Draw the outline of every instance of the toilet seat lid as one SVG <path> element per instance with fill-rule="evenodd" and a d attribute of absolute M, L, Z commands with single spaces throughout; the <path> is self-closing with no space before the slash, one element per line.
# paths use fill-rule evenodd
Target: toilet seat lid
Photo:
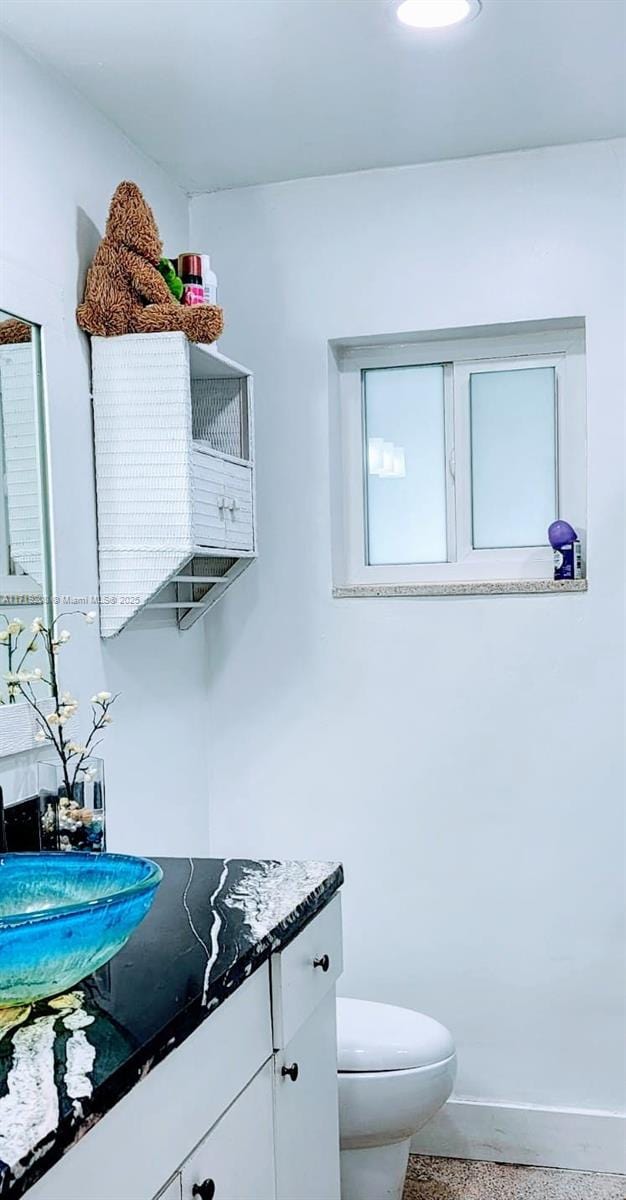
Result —
<path fill-rule="evenodd" d="M 448 1030 L 434 1019 L 413 1010 L 374 1002 L 355 999 L 337 998 L 338 1072 L 368 1072 L 402 1070 L 434 1065 L 451 1057 L 455 1051 L 453 1040 Z"/>

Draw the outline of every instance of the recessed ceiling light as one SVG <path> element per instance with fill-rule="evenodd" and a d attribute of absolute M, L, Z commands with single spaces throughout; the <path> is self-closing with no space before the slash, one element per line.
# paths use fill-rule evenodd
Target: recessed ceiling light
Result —
<path fill-rule="evenodd" d="M 397 9 L 397 17 L 402 23 L 415 28 L 424 29 L 434 29 L 448 27 L 477 16 L 481 8 L 481 0 L 402 0 Z"/>

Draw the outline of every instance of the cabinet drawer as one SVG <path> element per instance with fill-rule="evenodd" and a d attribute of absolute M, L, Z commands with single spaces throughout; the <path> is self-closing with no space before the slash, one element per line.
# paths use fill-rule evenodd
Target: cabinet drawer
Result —
<path fill-rule="evenodd" d="M 275 1200 L 272 1075 L 274 1066 L 270 1060 L 255 1077 L 216 1124 L 182 1168 L 182 1200 L 194 1200 L 205 1193 L 207 1198 L 214 1195 L 215 1200 Z"/>
<path fill-rule="evenodd" d="M 336 982 L 342 971 L 341 897 L 337 894 L 327 906 L 283 951 L 272 956 L 271 964 L 272 1013 L 274 1049 L 280 1049 L 287 1044 Z"/>
<path fill-rule="evenodd" d="M 254 550 L 253 529 L 252 482 L 251 468 L 225 461 L 224 466 L 224 495 L 225 543 L 227 548 L 246 550 Z"/>

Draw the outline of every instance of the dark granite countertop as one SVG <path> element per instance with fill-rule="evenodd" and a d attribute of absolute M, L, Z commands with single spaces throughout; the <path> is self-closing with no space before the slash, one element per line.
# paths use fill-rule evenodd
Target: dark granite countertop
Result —
<path fill-rule="evenodd" d="M 277 949 L 288 943 L 328 901 L 343 882 L 342 866 L 330 863 L 158 858 L 165 874 L 151 911 L 123 949 L 108 964 L 76 986 L 68 995 L 38 1002 L 29 1009 L 0 1009 L 0 1196 L 19 1197 L 147 1073 L 188 1036 Z"/>

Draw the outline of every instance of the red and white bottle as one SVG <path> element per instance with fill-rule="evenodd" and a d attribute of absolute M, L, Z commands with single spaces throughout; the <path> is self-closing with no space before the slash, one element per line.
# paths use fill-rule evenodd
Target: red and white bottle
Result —
<path fill-rule="evenodd" d="M 204 292 L 202 278 L 202 271 L 201 256 L 197 254 L 187 253 L 179 256 L 179 272 L 183 285 L 182 305 L 192 306 L 204 303 Z"/>

